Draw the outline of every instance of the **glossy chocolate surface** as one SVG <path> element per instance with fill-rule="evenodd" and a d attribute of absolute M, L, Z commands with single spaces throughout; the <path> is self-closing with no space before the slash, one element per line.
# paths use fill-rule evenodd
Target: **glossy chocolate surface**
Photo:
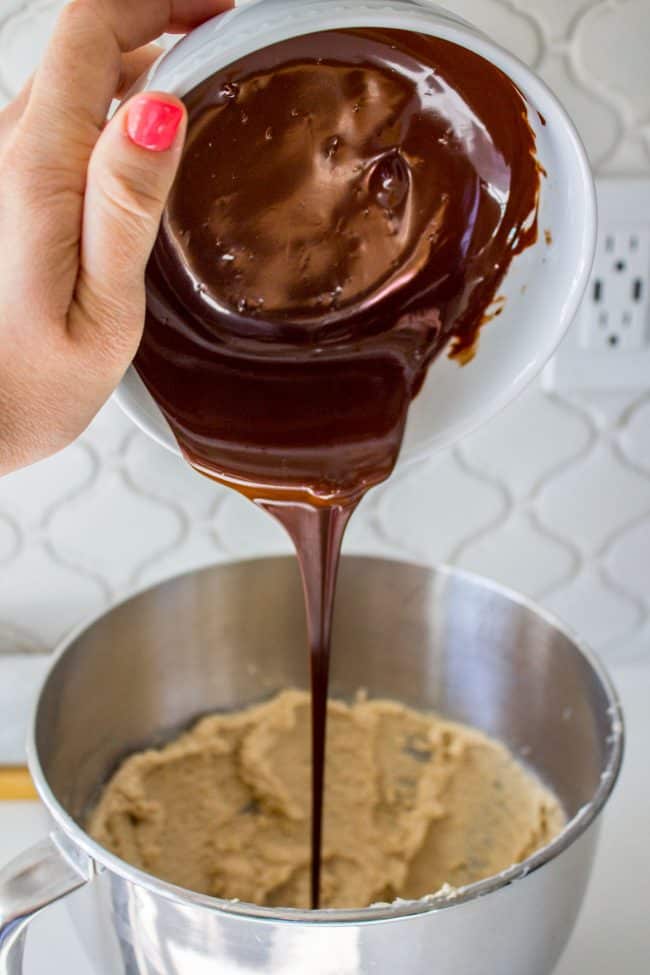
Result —
<path fill-rule="evenodd" d="M 212 476 L 245 490 L 252 497 L 298 498 L 319 504 L 356 497 L 389 474 L 399 451 L 408 404 L 421 385 L 430 362 L 452 340 L 456 356 L 466 359 L 513 256 L 535 239 L 539 171 L 523 98 L 508 78 L 481 57 L 448 42 L 408 32 L 365 30 L 320 33 L 296 38 L 255 53 L 219 72 L 186 96 L 191 121 L 188 146 L 149 269 L 147 326 L 137 361 L 138 370 L 165 413 L 189 461 Z"/>

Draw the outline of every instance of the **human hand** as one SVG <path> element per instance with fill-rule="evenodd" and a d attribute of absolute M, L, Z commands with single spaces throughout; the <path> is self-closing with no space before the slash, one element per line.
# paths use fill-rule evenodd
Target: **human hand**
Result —
<path fill-rule="evenodd" d="M 123 376 L 139 345 L 145 314 L 144 273 L 182 150 L 186 122 L 183 104 L 171 95 L 148 92 L 134 97 L 105 125 L 112 98 L 121 96 L 161 52 L 147 43 L 164 32 L 183 32 L 232 5 L 231 0 L 75 0 L 63 9 L 40 68 L 22 93 L 0 115 L 0 475 L 40 459 L 66 446 L 83 431 Z"/>

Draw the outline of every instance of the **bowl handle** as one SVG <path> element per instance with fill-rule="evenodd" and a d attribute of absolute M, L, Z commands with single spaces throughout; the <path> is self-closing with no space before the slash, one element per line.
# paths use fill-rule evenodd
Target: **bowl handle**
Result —
<path fill-rule="evenodd" d="M 27 927 L 32 918 L 45 907 L 85 885 L 94 876 L 94 865 L 89 859 L 84 866 L 74 864 L 63 851 L 53 834 L 21 854 L 0 871 L 0 975 L 22 975 L 24 941 Z"/>

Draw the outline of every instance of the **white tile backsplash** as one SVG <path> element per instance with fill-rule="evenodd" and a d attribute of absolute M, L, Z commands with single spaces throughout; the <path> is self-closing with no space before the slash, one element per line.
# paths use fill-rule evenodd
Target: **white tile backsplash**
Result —
<path fill-rule="evenodd" d="M 564 586 L 572 579 L 579 564 L 579 557 L 572 547 L 541 531 L 533 513 L 517 505 L 497 530 L 470 540 L 457 561 L 459 566 L 492 577 L 498 582 L 536 598 L 541 598 L 548 592 Z"/>
<path fill-rule="evenodd" d="M 622 430 L 619 439 L 619 446 L 630 464 L 636 465 L 641 471 L 650 475 L 650 400 L 646 397 L 640 401 L 634 409 L 627 423 Z"/>
<path fill-rule="evenodd" d="M 514 502 L 520 503 L 533 496 L 548 481 L 582 457 L 593 442 L 596 435 L 592 422 L 587 414 L 545 393 L 536 385 L 527 390 L 494 422 L 487 424 L 460 446 L 468 465 L 498 481 L 505 481 L 509 493 Z"/>
<path fill-rule="evenodd" d="M 592 0 L 503 0 L 503 6 L 507 9 L 511 9 L 527 13 L 536 24 L 544 40 L 545 49 L 559 46 L 564 48 L 574 33 L 576 26 L 587 11 L 597 4 Z M 481 6 L 480 0 L 474 0 L 474 7 Z M 454 8 L 453 0 L 446 5 Z"/>
<path fill-rule="evenodd" d="M 613 99 L 613 103 L 621 106 L 624 121 L 646 121 L 650 113 L 650 60 L 639 39 L 647 36 L 650 7 L 647 0 L 627 0 L 623 3 L 593 3 L 576 25 L 575 43 L 580 52 L 577 64 L 586 83 L 591 85 L 603 99 Z"/>
<path fill-rule="evenodd" d="M 568 624 L 590 647 L 598 647 L 601 653 L 612 662 L 625 658 L 629 651 L 628 645 L 645 617 L 645 609 L 641 602 L 622 589 L 593 564 L 586 564 L 580 572 L 565 585 L 554 592 L 547 595 L 544 601 L 548 608 Z M 647 647 L 643 652 L 647 655 Z"/>
<path fill-rule="evenodd" d="M 122 467 L 102 472 L 90 488 L 56 510 L 50 519 L 48 535 L 60 561 L 86 575 L 94 575 L 105 581 L 111 592 L 122 592 L 138 584 L 140 574 L 146 566 L 167 555 L 182 539 L 185 527 L 183 514 L 171 503 L 155 495 L 142 493 Z"/>
<path fill-rule="evenodd" d="M 616 580 L 619 586 L 642 601 L 646 598 L 648 587 L 648 572 L 650 565 L 650 517 L 646 516 L 643 520 L 636 521 L 625 531 L 618 535 L 609 549 L 605 562 L 606 567 L 610 577 Z"/>
<path fill-rule="evenodd" d="M 477 26 L 497 42 L 511 51 L 529 65 L 536 66 L 542 57 L 544 46 L 543 33 L 537 20 L 523 6 L 521 10 L 516 9 L 514 4 L 495 0 L 447 0 L 440 0 L 440 5 L 451 9 L 461 17 Z"/>
<path fill-rule="evenodd" d="M 365 501 L 351 527 L 347 548 L 404 557 L 457 562 L 539 597 L 609 658 L 650 654 L 650 392 L 629 403 L 569 402 L 545 394 L 538 383 L 504 413 L 457 448 L 403 471 Z M 76 622 L 130 589 L 197 565 L 245 555 L 289 550 L 281 530 L 249 503 L 201 479 L 136 431 L 113 404 L 108 404 L 79 442 L 57 457 L 0 481 L 0 653 L 47 651 Z M 577 123 L 599 174 L 650 174 L 650 1 L 640 0 L 451 0 L 446 4 L 477 24 L 536 68 L 559 95 Z M 4 0 L 0 15 L 0 100 L 16 92 L 38 59 L 62 0 Z M 19 678 L 29 683 L 29 666 Z"/>
<path fill-rule="evenodd" d="M 537 507 L 542 524 L 550 529 L 556 536 L 566 538 L 578 547 L 585 557 L 592 557 L 605 550 L 616 537 L 644 513 L 650 514 L 649 486 L 647 478 L 624 465 L 610 443 L 600 440 L 588 454 L 563 470 L 547 484 L 540 494 Z"/>
<path fill-rule="evenodd" d="M 442 452 L 404 472 L 383 490 L 378 509 L 378 516 L 385 538 L 421 559 L 430 562 L 454 562 L 469 539 L 481 537 L 498 526 L 506 515 L 508 502 L 503 487 L 490 479 L 488 475 L 475 475 L 466 468 L 458 450 Z"/>
<path fill-rule="evenodd" d="M 245 498 L 233 492 L 223 491 L 217 513 L 218 538 L 226 553 L 231 557 L 254 557 L 265 553 L 279 554 L 291 552 L 289 538 L 278 523 Z"/>

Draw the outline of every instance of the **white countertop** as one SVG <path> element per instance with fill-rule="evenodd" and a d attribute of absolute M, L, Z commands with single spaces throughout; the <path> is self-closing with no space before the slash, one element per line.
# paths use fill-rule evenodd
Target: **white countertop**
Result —
<path fill-rule="evenodd" d="M 650 665 L 616 669 L 613 673 L 626 713 L 627 735 L 626 757 L 620 782 L 605 815 L 600 849 L 587 898 L 575 933 L 555 975 L 648 975 L 650 963 Z M 28 940 L 25 975 L 65 971 L 66 975 L 114 975 L 94 969 L 83 954 L 64 907 L 57 904 L 34 922 Z M 0 863 L 4 863 L 42 835 L 46 818 L 38 803 L 0 803 Z M 515 971 L 503 975 L 526 975 Z"/>

